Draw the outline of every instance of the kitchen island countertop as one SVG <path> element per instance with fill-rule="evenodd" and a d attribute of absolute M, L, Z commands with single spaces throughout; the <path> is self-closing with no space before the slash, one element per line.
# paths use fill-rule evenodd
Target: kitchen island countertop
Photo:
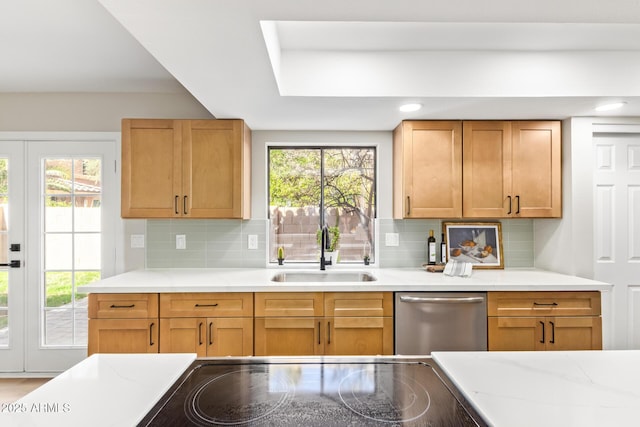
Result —
<path fill-rule="evenodd" d="M 627 426 L 638 425 L 640 400 L 640 350 L 620 351 L 496 352 L 433 352 L 432 357 L 472 405 L 490 425 L 528 427 L 538 426 L 553 427 Z"/>
<path fill-rule="evenodd" d="M 302 282 L 275 282 L 270 279 L 275 275 L 284 272 L 307 272 L 317 274 L 321 271 L 305 269 L 255 268 L 253 269 L 143 269 L 120 274 L 82 287 L 83 292 L 96 293 L 141 293 L 164 292 L 272 292 L 323 291 L 330 292 L 351 291 L 511 291 L 574 290 L 578 291 L 599 290 L 611 290 L 611 285 L 603 282 L 536 269 L 474 270 L 472 276 L 467 278 L 445 276 L 441 273 L 431 273 L 419 268 L 396 269 L 374 268 L 333 269 L 325 272 L 329 274 L 348 271 L 367 272 L 375 277 L 376 281 L 358 282 L 310 281 Z"/>
<path fill-rule="evenodd" d="M 500 427 L 555 426 L 569 427 L 612 426 L 637 425 L 637 417 L 640 406 L 640 350 L 618 351 L 506 352 L 433 352 L 433 358 L 474 408 L 491 425 Z M 4 410 L 0 413 L 0 425 L 23 426 L 111 426 L 136 425 L 195 359 L 195 354 L 138 354 L 134 355 L 114 354 L 92 355 L 11 405 L 7 402 L 2 402 Z"/>

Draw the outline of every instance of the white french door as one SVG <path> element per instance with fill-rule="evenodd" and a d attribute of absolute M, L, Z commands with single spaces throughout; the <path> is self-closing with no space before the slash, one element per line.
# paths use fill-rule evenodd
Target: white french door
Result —
<path fill-rule="evenodd" d="M 117 212 L 117 183 L 115 167 L 116 141 L 76 140 L 50 140 L 46 141 L 29 141 L 27 145 L 28 199 L 27 244 L 27 275 L 28 281 L 26 296 L 27 331 L 25 369 L 31 372 L 63 371 L 86 357 L 87 333 L 87 295 L 82 289 L 82 285 L 110 276 L 115 272 L 115 236 Z"/>
<path fill-rule="evenodd" d="M 24 197 L 25 193 L 24 182 L 24 145 L 18 141 L 0 141 L 0 325 L 0 372 L 20 372 L 24 370 L 25 328 L 25 294 L 24 243 L 25 238 L 24 223 Z"/>
<path fill-rule="evenodd" d="M 87 299 L 81 285 L 115 274 L 116 242 L 119 223 L 118 206 L 119 182 L 115 168 L 120 136 L 115 133 L 42 133 L 0 132 L 0 373 L 63 371 L 86 357 L 87 329 Z"/>

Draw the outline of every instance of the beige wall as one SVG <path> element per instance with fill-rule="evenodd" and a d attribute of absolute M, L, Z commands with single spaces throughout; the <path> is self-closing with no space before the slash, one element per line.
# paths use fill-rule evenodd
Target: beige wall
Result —
<path fill-rule="evenodd" d="M 123 117 L 165 118 L 214 118 L 191 94 L 186 91 L 178 93 L 0 93 L 0 131 L 120 131 L 120 122 Z"/>

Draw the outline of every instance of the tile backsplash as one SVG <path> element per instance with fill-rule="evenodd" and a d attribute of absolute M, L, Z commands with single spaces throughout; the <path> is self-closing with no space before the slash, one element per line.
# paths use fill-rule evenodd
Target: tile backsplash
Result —
<path fill-rule="evenodd" d="M 147 220 L 146 225 L 147 242 L 146 257 L 146 267 L 151 268 L 258 268 L 266 266 L 266 254 L 267 220 L 229 220 L 169 219 L 167 220 Z M 380 267 L 391 268 L 416 267 L 425 262 L 426 252 L 426 239 L 430 228 L 435 231 L 436 239 L 439 245 L 442 226 L 440 220 L 402 220 L 384 219 L 378 220 L 379 244 L 377 251 L 376 262 Z M 533 219 L 515 219 L 513 220 L 501 220 L 503 238 L 504 263 L 506 268 L 525 267 L 534 267 Z M 385 246 L 385 233 L 399 233 L 399 246 Z M 176 235 L 186 235 L 186 249 L 176 249 Z M 258 249 L 248 249 L 248 235 L 258 235 Z"/>

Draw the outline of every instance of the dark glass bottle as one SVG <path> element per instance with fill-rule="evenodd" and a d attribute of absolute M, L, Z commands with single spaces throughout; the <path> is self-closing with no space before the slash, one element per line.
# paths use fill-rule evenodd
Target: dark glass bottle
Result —
<path fill-rule="evenodd" d="M 436 263 L 436 240 L 434 236 L 434 231 L 430 230 L 429 236 L 427 242 L 428 265 L 435 265 Z"/>

